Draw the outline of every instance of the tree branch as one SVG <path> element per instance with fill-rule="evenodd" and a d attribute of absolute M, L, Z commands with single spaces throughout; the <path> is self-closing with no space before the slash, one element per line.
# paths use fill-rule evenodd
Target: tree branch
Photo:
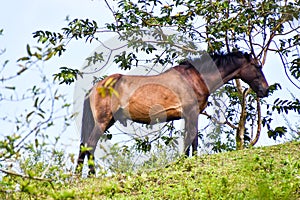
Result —
<path fill-rule="evenodd" d="M 262 64 L 263 66 L 266 60 L 267 54 L 269 47 L 275 36 L 279 35 L 277 34 L 276 33 L 282 24 L 286 22 L 286 18 L 282 18 L 282 20 L 271 30 L 270 31 L 270 36 L 266 44 L 262 50 L 258 55 L 260 56 L 263 55 L 262 60 Z"/>
<path fill-rule="evenodd" d="M 238 89 L 239 94 L 243 94 L 243 91 L 242 86 L 240 80 L 241 79 L 235 79 L 237 89 Z"/>
<path fill-rule="evenodd" d="M 228 37 L 228 31 L 226 28 L 225 35 L 225 42 L 228 54 L 230 51 Z M 228 18 L 229 18 L 229 8 L 230 6 L 228 6 L 227 11 L 226 9 L 225 17 Z M 231 5 L 230 4 L 230 0 L 228 0 L 228 5 Z"/>
<path fill-rule="evenodd" d="M 189 48 L 178 45 L 173 43 L 173 44 L 166 41 L 154 41 L 148 40 L 150 41 L 144 40 L 146 41 L 142 41 L 147 43 L 162 44 L 170 44 L 170 45 L 178 48 L 182 50 L 194 53 L 197 53 L 200 52 L 194 49 Z"/>
<path fill-rule="evenodd" d="M 257 96 L 256 100 L 257 102 L 257 129 L 255 138 L 251 141 L 250 142 L 250 146 L 254 146 L 257 143 L 260 136 L 261 130 L 261 109 L 260 100 Z"/>
<path fill-rule="evenodd" d="M 105 2 L 105 3 L 109 9 L 112 13 L 114 17 L 116 24 L 117 29 L 119 27 L 117 17 L 116 19 L 116 14 L 115 13 L 108 2 L 106 1 L 108 0 L 104 0 Z M 120 35 L 119 31 L 115 31 L 118 32 L 116 33 Z"/>
<path fill-rule="evenodd" d="M 54 190 L 54 188 L 52 184 L 53 181 L 54 181 L 53 179 L 49 179 L 40 177 L 31 176 L 17 173 L 13 171 L 2 169 L 0 167 L 0 171 L 4 173 L 9 175 L 16 176 L 23 178 L 36 180 L 41 181 L 50 182 L 50 183 L 52 186 Z"/>
<path fill-rule="evenodd" d="M 285 64 L 284 59 L 282 54 L 281 54 L 278 47 L 276 43 L 275 44 L 276 48 L 278 49 L 279 55 L 281 59 L 282 63 L 284 67 L 285 73 L 287 77 L 292 84 L 299 89 L 300 89 L 300 87 L 295 83 L 294 82 L 291 78 L 287 72 L 286 62 Z"/>
<path fill-rule="evenodd" d="M 244 141 L 245 127 L 247 114 L 246 105 L 247 101 L 246 98 L 249 93 L 251 89 L 250 88 L 243 90 L 243 93 L 241 101 L 241 105 L 242 109 L 241 110 L 239 122 L 238 127 L 236 134 L 236 149 L 239 150 L 243 149 L 244 147 Z"/>
<path fill-rule="evenodd" d="M 235 129 L 239 128 L 226 120 L 223 122 L 220 121 L 215 118 L 207 113 L 206 111 L 199 113 L 208 117 L 208 119 L 209 119 L 216 123 L 221 124 L 225 124 L 229 126 L 234 129 Z"/>
<path fill-rule="evenodd" d="M 300 29 L 300 26 L 296 27 L 291 29 L 291 30 L 284 33 L 282 33 L 274 34 L 277 36 L 284 36 L 289 34 L 295 31 L 297 32 L 298 29 Z"/>

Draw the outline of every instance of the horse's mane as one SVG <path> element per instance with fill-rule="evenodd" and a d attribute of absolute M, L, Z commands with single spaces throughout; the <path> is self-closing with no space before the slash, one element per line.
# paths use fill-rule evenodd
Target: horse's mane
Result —
<path fill-rule="evenodd" d="M 226 54 L 222 53 L 218 53 L 212 54 L 210 56 L 213 61 L 218 65 L 226 65 L 230 63 L 235 63 L 237 62 L 237 58 L 246 58 L 248 62 L 250 59 L 250 55 L 247 53 L 246 53 L 239 51 L 234 51 L 236 52 L 231 52 Z"/>
<path fill-rule="evenodd" d="M 246 58 L 249 62 L 250 58 L 250 54 L 242 52 L 243 51 L 237 51 L 233 52 L 227 53 L 220 52 L 222 53 L 212 53 L 214 54 L 203 53 L 200 58 L 190 59 L 186 59 L 178 63 L 181 65 L 185 65 L 190 67 L 194 67 L 198 69 L 202 69 L 210 66 L 214 63 L 211 62 L 213 62 L 218 66 L 222 66 L 232 64 L 236 65 L 239 59 L 242 58 Z"/>

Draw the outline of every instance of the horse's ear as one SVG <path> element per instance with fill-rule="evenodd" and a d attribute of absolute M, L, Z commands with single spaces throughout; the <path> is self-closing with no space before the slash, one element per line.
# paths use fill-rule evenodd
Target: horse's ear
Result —
<path fill-rule="evenodd" d="M 246 52 L 245 54 L 244 52 L 244 56 L 249 62 L 251 60 L 252 56 L 252 54 L 250 54 Z"/>

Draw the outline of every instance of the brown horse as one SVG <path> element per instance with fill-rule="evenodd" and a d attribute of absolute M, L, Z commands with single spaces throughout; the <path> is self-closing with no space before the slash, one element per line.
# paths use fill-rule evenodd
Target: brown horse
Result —
<path fill-rule="evenodd" d="M 90 93 L 84 102 L 81 136 L 81 142 L 77 170 L 81 171 L 85 156 L 92 159 L 96 145 L 101 135 L 118 120 L 125 126 L 127 119 L 137 122 L 147 124 L 151 124 L 184 118 L 185 122 L 185 127 L 184 150 L 188 156 L 189 148 L 191 145 L 193 152 L 197 152 L 198 142 L 198 114 L 203 111 L 206 106 L 209 95 L 221 86 L 230 80 L 239 78 L 248 84 L 256 93 L 258 97 L 266 97 L 268 93 L 268 85 L 258 61 L 246 53 L 238 52 L 225 54 L 203 55 L 200 59 L 191 61 L 185 61 L 161 74 L 152 76 L 130 76 L 118 74 L 111 75 L 100 81 L 93 87 Z M 94 165 L 89 165 L 90 173 L 95 173 Z M 82 151 L 83 146 L 91 147 L 91 151 Z"/>

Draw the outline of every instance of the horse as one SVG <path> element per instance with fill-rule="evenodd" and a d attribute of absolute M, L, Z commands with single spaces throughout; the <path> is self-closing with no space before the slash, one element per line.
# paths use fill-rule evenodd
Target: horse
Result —
<path fill-rule="evenodd" d="M 185 123 L 184 150 L 185 154 L 189 157 L 189 148 L 192 147 L 193 154 L 197 153 L 198 143 L 198 115 L 205 109 L 210 94 L 229 81 L 233 79 L 240 79 L 247 83 L 256 94 L 260 98 L 268 96 L 268 84 L 262 71 L 262 67 L 259 61 L 250 54 L 239 51 L 222 54 L 203 55 L 198 59 L 190 60 L 186 60 L 160 74 L 148 76 L 114 74 L 107 77 L 95 84 L 87 96 L 84 101 L 81 134 L 81 141 L 77 164 L 76 171 L 80 173 L 86 156 L 93 161 L 95 148 L 100 137 L 107 130 L 117 121 L 126 126 L 128 119 L 138 123 L 149 124 L 154 124 L 160 122 L 166 122 L 183 118 Z M 89 164 L 89 174 L 95 174 L 95 169 L 93 164 Z M 91 148 L 84 150 L 83 146 Z"/>

